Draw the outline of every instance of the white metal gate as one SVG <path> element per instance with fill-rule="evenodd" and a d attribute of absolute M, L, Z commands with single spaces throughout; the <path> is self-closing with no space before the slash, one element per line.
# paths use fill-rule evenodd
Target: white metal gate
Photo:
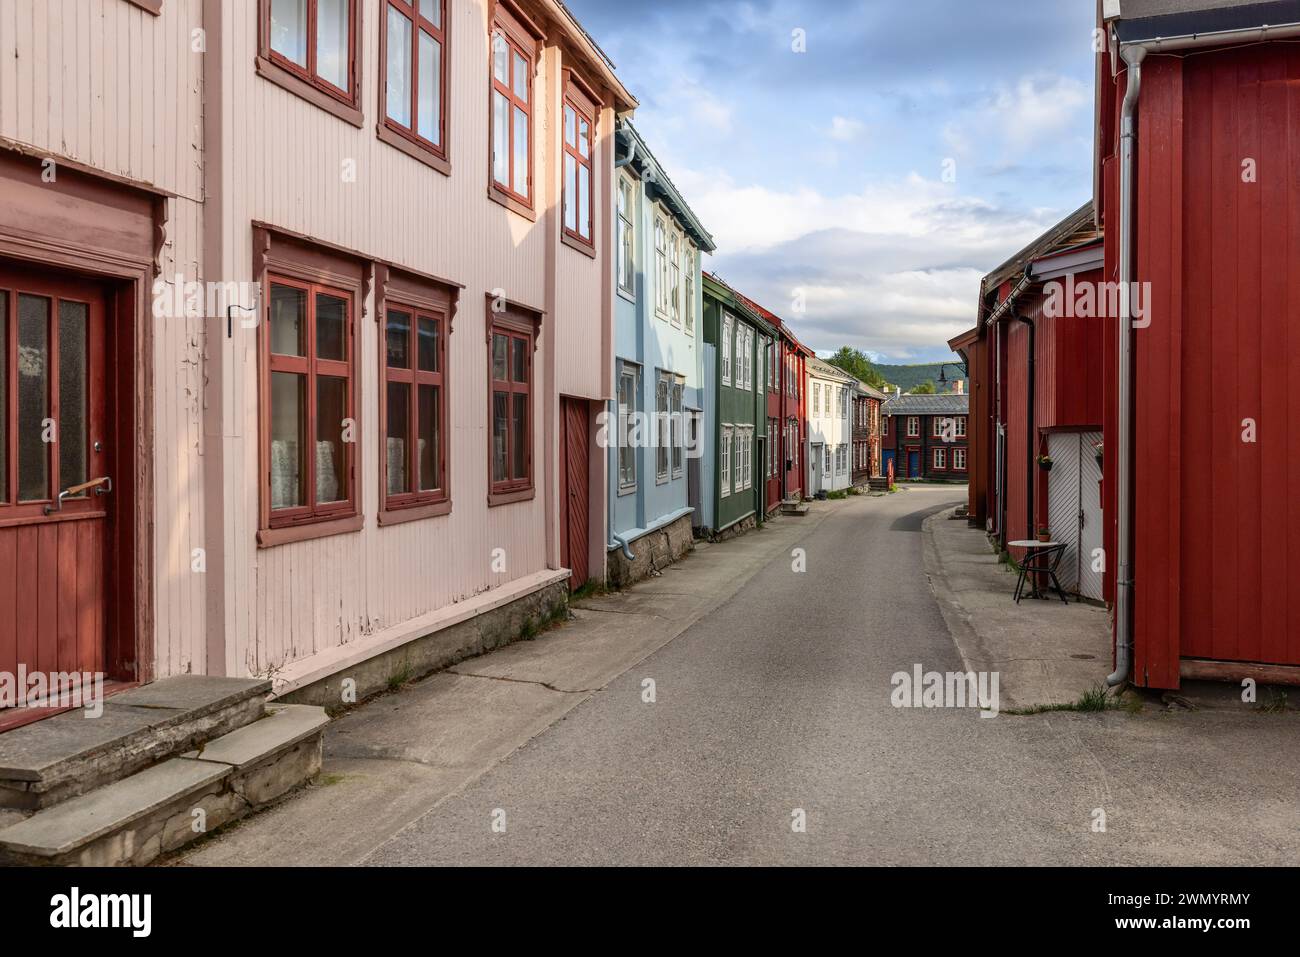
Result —
<path fill-rule="evenodd" d="M 1052 539 L 1067 545 L 1058 573 L 1061 582 L 1067 589 L 1085 597 L 1100 600 L 1102 596 L 1102 518 L 1100 498 L 1100 469 L 1095 459 L 1094 443 L 1102 441 L 1100 433 L 1054 433 L 1048 435 L 1048 452 L 1054 463 L 1048 478 L 1048 514 Z"/>

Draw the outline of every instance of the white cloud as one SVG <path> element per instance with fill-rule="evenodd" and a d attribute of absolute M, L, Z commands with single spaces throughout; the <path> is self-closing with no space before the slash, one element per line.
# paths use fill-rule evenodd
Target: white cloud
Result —
<path fill-rule="evenodd" d="M 865 130 L 865 124 L 857 120 L 840 116 L 833 116 L 828 133 L 831 139 L 841 142 L 852 142 L 861 136 Z"/>

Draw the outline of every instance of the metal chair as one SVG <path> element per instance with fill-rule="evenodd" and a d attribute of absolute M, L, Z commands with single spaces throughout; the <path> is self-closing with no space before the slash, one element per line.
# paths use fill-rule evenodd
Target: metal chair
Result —
<path fill-rule="evenodd" d="M 1067 547 L 1065 543 L 1060 543 L 1047 548 L 1034 550 L 1019 564 L 1020 572 L 1014 597 L 1018 605 L 1024 595 L 1024 585 L 1031 575 L 1046 575 L 1049 579 L 1049 587 L 1055 588 L 1063 603 L 1069 604 L 1056 573 Z M 1031 582 L 1034 598 L 1041 597 L 1036 579 Z"/>

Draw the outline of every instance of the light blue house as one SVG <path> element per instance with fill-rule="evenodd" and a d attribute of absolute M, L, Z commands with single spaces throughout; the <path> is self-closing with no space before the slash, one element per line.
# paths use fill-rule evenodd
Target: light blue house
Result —
<path fill-rule="evenodd" d="M 614 186 L 614 350 L 616 395 L 610 411 L 610 527 L 609 581 L 620 587 L 645 576 L 682 556 L 693 544 L 693 516 L 701 500 L 703 420 L 701 253 L 715 250 L 712 239 L 631 124 L 623 120 L 617 130 Z"/>

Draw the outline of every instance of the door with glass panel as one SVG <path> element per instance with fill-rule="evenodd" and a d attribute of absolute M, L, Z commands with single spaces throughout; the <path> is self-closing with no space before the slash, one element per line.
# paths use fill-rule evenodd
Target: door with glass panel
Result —
<path fill-rule="evenodd" d="M 112 405 L 106 368 L 105 295 L 97 285 L 31 271 L 0 270 L 0 672 L 104 672 L 108 598 L 105 580 L 114 499 L 109 416 Z"/>

